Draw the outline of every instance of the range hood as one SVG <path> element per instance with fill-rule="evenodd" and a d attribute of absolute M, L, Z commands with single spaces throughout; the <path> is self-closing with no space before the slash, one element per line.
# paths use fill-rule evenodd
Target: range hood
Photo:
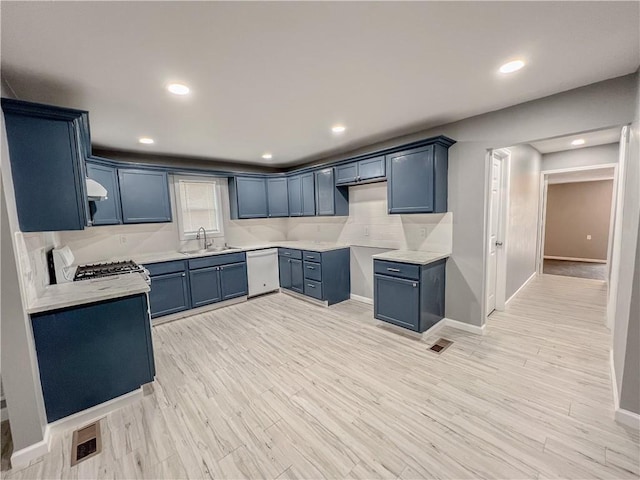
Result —
<path fill-rule="evenodd" d="M 86 186 L 87 196 L 89 201 L 99 201 L 106 200 L 108 192 L 101 184 L 94 180 L 86 177 Z"/>

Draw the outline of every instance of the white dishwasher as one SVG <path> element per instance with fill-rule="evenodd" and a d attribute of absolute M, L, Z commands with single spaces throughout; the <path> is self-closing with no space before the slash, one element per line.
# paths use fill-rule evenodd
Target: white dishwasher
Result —
<path fill-rule="evenodd" d="M 247 262 L 248 284 L 248 296 L 251 297 L 269 292 L 274 291 L 279 289 L 279 278 L 278 249 L 273 248 L 261 250 L 249 251 L 246 254 Z"/>

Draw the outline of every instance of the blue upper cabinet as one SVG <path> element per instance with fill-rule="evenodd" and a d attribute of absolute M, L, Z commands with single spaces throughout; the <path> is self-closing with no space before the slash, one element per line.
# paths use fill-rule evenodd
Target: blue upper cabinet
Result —
<path fill-rule="evenodd" d="M 316 186 L 316 213 L 320 216 L 343 215 L 345 216 L 349 214 L 348 193 L 348 189 L 344 187 L 336 187 L 334 179 L 334 168 L 326 168 L 315 172 Z"/>
<path fill-rule="evenodd" d="M 264 218 L 268 216 L 267 191 L 267 183 L 265 177 L 244 177 L 238 176 L 229 179 L 229 191 L 230 201 L 231 219 Z"/>
<path fill-rule="evenodd" d="M 336 185 L 343 185 L 343 186 L 384 181 L 386 178 L 385 156 L 377 156 L 379 157 L 370 158 L 352 162 L 335 167 L 336 173 Z"/>
<path fill-rule="evenodd" d="M 288 181 L 286 177 L 278 177 L 276 178 L 268 178 L 267 181 L 268 207 L 268 217 L 289 217 Z"/>
<path fill-rule="evenodd" d="M 118 174 L 121 202 L 123 223 L 151 223 L 170 222 L 172 218 L 171 213 L 171 206 L 168 185 L 168 172 L 139 169 L 118 169 Z"/>
<path fill-rule="evenodd" d="M 103 165 L 96 163 L 87 162 L 87 176 L 101 184 L 107 191 L 107 199 L 101 201 L 89 203 L 91 214 L 92 224 L 96 226 L 101 225 L 113 225 L 122 223 L 122 219 L 118 181 L 117 169 L 113 166 Z"/>
<path fill-rule="evenodd" d="M 299 175 L 294 176 L 287 178 L 288 185 L 289 215 L 293 217 L 294 216 L 302 216 L 302 200 L 301 179 Z"/>
<path fill-rule="evenodd" d="M 301 175 L 301 187 L 302 209 L 302 216 L 315 216 L 316 212 L 315 183 L 314 172 L 310 172 Z"/>
<path fill-rule="evenodd" d="M 87 112 L 43 105 L 2 98 L 2 104 L 5 120 L 9 152 L 20 230 L 24 232 L 74 230 L 83 230 L 88 223 L 89 211 L 86 193 L 85 168 L 84 164 L 86 153 L 90 150 Z"/>
<path fill-rule="evenodd" d="M 447 211 L 447 153 L 448 145 L 434 144 L 423 147 L 387 155 L 388 193 L 388 201 L 389 213 L 394 214 L 417 213 L 442 213 Z"/>

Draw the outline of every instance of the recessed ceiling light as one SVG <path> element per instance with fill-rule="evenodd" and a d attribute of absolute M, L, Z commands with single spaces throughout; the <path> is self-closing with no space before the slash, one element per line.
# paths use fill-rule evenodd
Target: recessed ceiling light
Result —
<path fill-rule="evenodd" d="M 154 143 L 154 139 L 147 137 L 142 137 L 138 139 L 138 142 L 142 144 L 152 144 Z"/>
<path fill-rule="evenodd" d="M 272 154 L 270 153 L 266 153 L 262 155 L 262 158 L 265 159 L 272 159 Z"/>
<path fill-rule="evenodd" d="M 183 84 L 176 83 L 172 83 L 167 86 L 167 90 L 171 93 L 175 94 L 176 95 L 185 95 L 189 93 L 190 91 L 189 87 Z"/>
<path fill-rule="evenodd" d="M 347 128 L 341 125 L 335 125 L 337 126 L 333 126 L 332 129 L 331 129 L 333 133 L 343 133 L 346 129 Z"/>
<path fill-rule="evenodd" d="M 515 60 L 507 63 L 506 63 L 500 67 L 499 71 L 502 73 L 506 74 L 515 72 L 519 70 L 525 66 L 525 62 L 521 60 Z"/>
<path fill-rule="evenodd" d="M 571 142 L 571 145 L 576 146 L 582 145 L 585 144 L 585 140 L 583 139 L 576 139 Z"/>

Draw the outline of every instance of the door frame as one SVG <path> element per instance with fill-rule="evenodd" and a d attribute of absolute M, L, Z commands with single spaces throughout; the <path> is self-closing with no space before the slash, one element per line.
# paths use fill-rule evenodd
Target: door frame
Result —
<path fill-rule="evenodd" d="M 499 199 L 500 203 L 498 225 L 498 239 L 502 242 L 502 246 L 496 250 L 497 261 L 496 270 L 496 302 L 495 311 L 504 311 L 506 303 L 506 288 L 507 254 L 508 240 L 507 229 L 509 212 L 510 174 L 511 152 L 509 148 L 489 149 L 486 158 L 487 167 L 486 178 L 485 219 L 484 252 L 484 271 L 485 285 L 482 302 L 482 306 L 485 318 L 489 315 L 487 311 L 487 297 L 489 290 L 489 260 L 490 256 L 489 245 L 491 230 L 490 219 L 492 176 L 491 167 L 494 156 L 502 162 L 501 171 L 500 194 Z"/>
<path fill-rule="evenodd" d="M 538 216 L 538 243 L 536 263 L 536 274 L 543 274 L 544 257 L 545 229 L 547 209 L 548 176 L 555 174 L 604 169 L 605 168 L 614 168 L 613 178 L 612 209 L 610 216 L 609 235 L 607 251 L 607 264 L 611 263 L 612 243 L 612 234 L 614 205 L 616 198 L 616 188 L 618 176 L 618 163 L 607 163 L 602 164 L 564 168 L 560 169 L 544 170 L 540 172 L 539 203 L 540 206 Z"/>

